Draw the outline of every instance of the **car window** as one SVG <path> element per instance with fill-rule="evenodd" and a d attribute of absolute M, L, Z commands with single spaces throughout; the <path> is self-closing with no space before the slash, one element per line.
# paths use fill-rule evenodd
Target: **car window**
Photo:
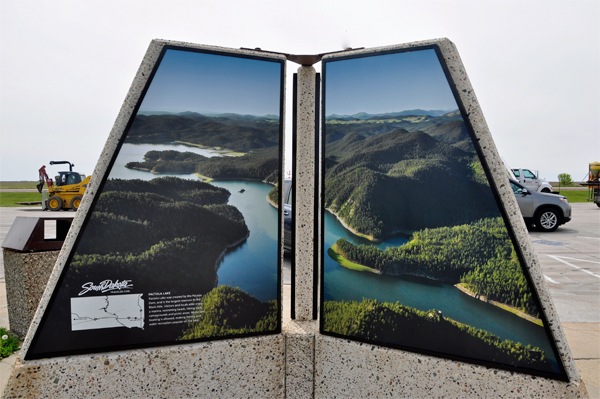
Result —
<path fill-rule="evenodd" d="M 511 182 L 510 184 L 514 194 L 522 194 L 523 192 L 522 188 L 518 186 Z"/>
<path fill-rule="evenodd" d="M 520 177 L 520 173 L 518 169 L 513 169 L 513 172 L 516 177 Z"/>
<path fill-rule="evenodd" d="M 524 174 L 525 179 L 526 178 L 535 179 L 536 177 L 531 171 L 527 170 L 523 170 Z"/>

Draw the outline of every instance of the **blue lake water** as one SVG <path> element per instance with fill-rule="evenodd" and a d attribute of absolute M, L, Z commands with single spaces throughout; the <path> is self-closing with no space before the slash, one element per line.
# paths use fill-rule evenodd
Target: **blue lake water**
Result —
<path fill-rule="evenodd" d="M 277 232 L 278 218 L 277 210 L 266 201 L 267 194 L 274 186 L 256 181 L 231 181 L 211 181 L 213 185 L 227 189 L 232 193 L 228 203 L 236 207 L 244 215 L 245 221 L 250 231 L 250 237 L 240 246 L 226 254 L 218 269 L 218 284 L 236 286 L 263 301 L 277 299 L 278 253 L 278 236 Z M 245 189 L 245 193 L 239 193 L 240 189 Z"/>
<path fill-rule="evenodd" d="M 549 359 L 553 361 L 554 357 L 544 328 L 497 307 L 466 295 L 452 285 L 434 282 L 423 278 L 383 276 L 369 272 L 359 272 L 342 267 L 326 254 L 326 250 L 335 244 L 338 238 L 344 237 L 355 244 L 364 244 L 370 241 L 353 234 L 343 227 L 336 217 L 329 212 L 325 212 L 324 300 L 347 301 L 360 301 L 364 298 L 376 299 L 381 302 L 397 302 L 423 311 L 434 309 L 441 310 L 444 315 L 462 323 L 488 331 L 501 338 L 536 346 L 545 351 Z M 408 240 L 396 237 L 390 242 L 381 242 L 376 245 L 381 248 L 400 245 Z"/>
<path fill-rule="evenodd" d="M 218 266 L 218 284 L 238 287 L 253 296 L 262 301 L 277 299 L 277 277 L 278 273 L 277 238 L 278 212 L 265 199 L 273 186 L 262 182 L 242 180 L 241 181 L 225 180 L 211 182 L 212 185 L 230 190 L 231 195 L 227 204 L 235 206 L 243 215 L 250 232 L 248 239 L 239 246 L 228 252 Z M 150 180 L 161 176 L 175 176 L 186 179 L 199 180 L 195 174 L 158 174 L 125 168 L 126 163 L 134 161 L 142 161 L 145 153 L 152 150 L 161 151 L 167 150 L 190 151 L 209 157 L 223 155 L 208 149 L 204 149 L 178 144 L 123 144 L 120 152 L 110 173 L 110 178 Z M 239 193 L 241 189 L 245 189 L 244 193 Z"/>

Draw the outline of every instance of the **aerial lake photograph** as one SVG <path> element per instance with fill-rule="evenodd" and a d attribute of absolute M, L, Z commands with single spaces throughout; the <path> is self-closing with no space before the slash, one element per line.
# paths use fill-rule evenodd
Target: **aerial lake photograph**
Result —
<path fill-rule="evenodd" d="M 428 48 L 359 57 L 333 58 L 324 62 L 323 74 L 325 118 L 322 133 L 324 157 L 323 178 L 324 194 L 323 269 L 320 329 L 325 334 L 417 352 L 541 375 L 562 375 L 564 371 L 540 313 L 539 303 L 510 237 L 508 229 L 469 130 L 435 49 Z"/>
<path fill-rule="evenodd" d="M 169 48 L 164 53 L 118 150 L 81 233 L 70 261 L 30 351 L 33 357 L 61 354 L 103 351 L 115 349 L 278 333 L 281 329 L 278 188 L 282 160 L 280 156 L 283 63 L 279 60 L 262 59 Z M 87 313 L 90 306 L 99 308 Z"/>

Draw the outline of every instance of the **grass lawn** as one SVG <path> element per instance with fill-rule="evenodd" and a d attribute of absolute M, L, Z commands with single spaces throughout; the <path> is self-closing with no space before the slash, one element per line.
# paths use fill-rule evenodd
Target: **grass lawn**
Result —
<path fill-rule="evenodd" d="M 36 189 L 36 185 L 40 182 L 38 181 L 1 181 L 0 184 L 0 189 Z"/>
<path fill-rule="evenodd" d="M 26 205 L 17 205 L 16 202 L 33 202 L 42 200 L 42 194 L 35 192 L 0 192 L 0 207 L 20 207 Z M 31 205 L 34 207 L 40 207 L 40 205 Z"/>
<path fill-rule="evenodd" d="M 5 328 L 1 326 L 0 330 L 0 360 L 9 356 L 13 353 L 20 349 L 20 342 L 19 338 L 12 334 Z M 1 338 L 6 337 L 6 339 L 1 339 Z"/>
<path fill-rule="evenodd" d="M 568 200 L 571 203 L 584 202 L 588 202 L 587 200 L 589 195 L 588 190 L 561 190 L 559 195 L 565 196 Z"/>

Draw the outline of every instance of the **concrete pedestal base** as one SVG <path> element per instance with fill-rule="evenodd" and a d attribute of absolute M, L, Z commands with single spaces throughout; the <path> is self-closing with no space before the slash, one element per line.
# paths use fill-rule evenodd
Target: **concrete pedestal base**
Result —
<path fill-rule="evenodd" d="M 11 331 L 21 337 L 25 337 L 30 324 L 34 316 L 60 251 L 37 252 L 33 253 L 15 251 L 4 249 L 3 253 L 10 327 Z"/>

